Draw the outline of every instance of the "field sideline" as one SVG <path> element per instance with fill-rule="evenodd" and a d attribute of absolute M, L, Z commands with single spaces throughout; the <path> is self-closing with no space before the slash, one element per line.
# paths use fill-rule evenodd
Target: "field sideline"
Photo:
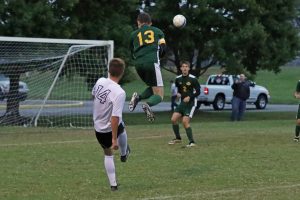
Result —
<path fill-rule="evenodd" d="M 115 157 L 118 181 L 121 185 L 118 192 L 111 193 L 103 166 L 103 154 L 96 140 L 92 129 L 72 129 L 56 128 L 52 129 L 12 127 L 1 127 L 0 136 L 1 179 L 0 186 L 0 199 L 31 199 L 125 199 L 245 199 L 298 199 L 300 192 L 300 179 L 298 175 L 300 171 L 299 144 L 292 141 L 295 122 L 290 113 L 271 113 L 263 115 L 258 113 L 247 113 L 247 120 L 239 123 L 233 123 L 224 118 L 228 113 L 205 117 L 206 113 L 200 113 L 201 117 L 193 119 L 192 125 L 197 143 L 197 147 L 189 149 L 183 147 L 187 142 L 186 135 L 182 132 L 184 143 L 179 145 L 171 146 L 166 143 L 173 137 L 168 117 L 169 113 L 158 113 L 161 123 L 153 124 L 146 124 L 136 120 L 136 124 L 128 123 L 127 129 L 132 152 L 127 163 L 121 163 L 117 153 Z M 140 119 L 140 114 L 124 115 L 131 120 Z"/>

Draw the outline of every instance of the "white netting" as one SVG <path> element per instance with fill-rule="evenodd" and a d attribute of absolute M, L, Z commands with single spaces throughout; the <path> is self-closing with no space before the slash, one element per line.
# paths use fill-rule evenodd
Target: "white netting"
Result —
<path fill-rule="evenodd" d="M 91 91 L 92 87 L 98 78 L 107 75 L 107 67 L 108 61 L 113 57 L 113 41 L 57 40 L 53 39 L 13 38 L 0 37 L 0 125 L 49 126 L 72 126 L 77 127 L 92 126 L 92 114 Z"/>

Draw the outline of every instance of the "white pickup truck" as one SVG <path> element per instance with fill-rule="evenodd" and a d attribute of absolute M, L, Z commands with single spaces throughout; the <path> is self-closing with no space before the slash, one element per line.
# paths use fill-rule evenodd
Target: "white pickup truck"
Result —
<path fill-rule="evenodd" d="M 201 86 L 201 94 L 197 97 L 198 105 L 198 109 L 202 103 L 207 106 L 212 104 L 215 111 L 216 110 L 220 110 L 224 109 L 225 104 L 231 104 L 232 99 L 233 95 L 233 91 L 231 87 L 234 82 L 239 78 L 239 76 L 231 75 L 210 75 L 207 80 L 206 84 Z M 248 100 L 247 98 L 247 103 L 255 104 L 257 109 L 265 109 L 270 98 L 269 91 L 265 87 L 257 85 L 253 82 L 252 86 L 250 88 L 250 96 Z"/>

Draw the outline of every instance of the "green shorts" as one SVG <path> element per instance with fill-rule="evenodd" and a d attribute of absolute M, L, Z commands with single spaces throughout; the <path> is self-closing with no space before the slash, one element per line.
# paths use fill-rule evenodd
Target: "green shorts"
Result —
<path fill-rule="evenodd" d="M 155 86 L 163 86 L 163 82 L 162 77 L 160 66 L 158 63 L 144 63 L 142 64 L 136 64 L 135 67 L 137 72 L 140 77 L 147 85 L 152 87 Z"/>
<path fill-rule="evenodd" d="M 300 103 L 298 106 L 298 110 L 297 114 L 296 119 L 300 119 Z"/>
<path fill-rule="evenodd" d="M 187 116 L 191 118 L 192 118 L 193 115 L 196 108 L 196 105 L 194 105 L 198 102 L 194 103 L 186 103 L 182 102 L 175 108 L 174 112 L 178 112 L 179 113 L 183 116 Z"/>

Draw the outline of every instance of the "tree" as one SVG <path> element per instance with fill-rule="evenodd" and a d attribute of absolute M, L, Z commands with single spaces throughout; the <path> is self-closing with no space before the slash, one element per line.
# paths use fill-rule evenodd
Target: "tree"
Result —
<path fill-rule="evenodd" d="M 0 32 L 2 36 L 7 36 L 48 37 L 70 37 L 70 32 L 62 27 L 67 23 L 61 18 L 55 15 L 50 5 L 50 1 L 46 0 L 41 1 L 27 0 L 23 0 L 13 1 L 5 0 L 0 3 Z M 20 68 L 17 61 L 15 62 L 2 60 L 0 67 L 0 73 L 6 74 L 10 80 L 10 89 L 7 100 L 7 106 L 5 115 L 0 118 L 2 123 L 7 124 L 21 125 L 28 120 L 24 117 L 20 116 L 19 111 L 19 101 L 17 99 L 20 77 L 22 73 L 33 70 L 33 68 L 25 67 Z"/>
<path fill-rule="evenodd" d="M 180 60 L 186 59 L 192 62 L 193 66 L 192 72 L 198 77 L 213 65 L 218 64 L 229 72 L 236 72 L 245 70 L 254 75 L 257 70 L 264 69 L 279 73 L 279 67 L 296 56 L 300 47 L 298 33 L 292 22 L 297 16 L 296 10 L 299 0 L 273 0 L 272 2 L 265 0 L 258 1 L 252 0 L 187 0 L 183 1 L 165 0 L 145 0 L 141 9 L 149 11 L 153 18 L 153 24 L 162 29 L 166 35 L 167 44 L 170 50 L 168 55 L 163 62 L 175 64 L 177 68 L 174 73 L 178 71 Z M 67 0 L 63 1 L 53 0 L 20 0 L 16 1 L 4 0 L 0 2 L 0 35 L 7 36 L 42 37 L 57 38 L 115 40 L 115 56 L 125 58 L 129 66 L 131 62 L 128 41 L 130 32 L 135 28 L 138 2 L 133 0 Z M 19 102 L 13 101 L 13 95 L 17 93 L 19 78 L 21 74 L 34 69 L 30 68 L 16 69 L 17 65 L 0 63 L 0 72 L 8 75 L 10 79 L 10 93 L 6 113 L 12 113 L 15 122 L 20 121 L 18 112 Z M 180 13 L 187 17 L 187 26 L 182 29 L 177 29 L 172 26 L 172 17 Z M 90 86 L 97 79 L 93 72 L 86 72 L 84 75 Z M 16 71 L 20 72 L 16 75 L 12 74 Z"/>
<path fill-rule="evenodd" d="M 0 34 L 6 36 L 40 37 L 59 38 L 90 39 L 96 39 L 103 40 L 107 39 L 115 41 L 116 55 L 122 57 L 129 58 L 129 53 L 127 50 L 127 34 L 133 30 L 130 22 L 131 14 L 135 14 L 136 6 L 135 1 L 131 0 L 122 1 L 112 0 L 68 0 L 64 1 L 50 0 L 23 0 L 13 1 L 5 0 L 0 3 Z M 0 65 L 0 72 L 9 76 L 10 80 L 10 89 L 7 101 L 7 107 L 5 115 L 0 120 L 3 123 L 9 122 L 11 124 L 23 124 L 27 119 L 19 115 L 19 101 L 14 100 L 18 92 L 19 80 L 21 74 L 39 67 L 31 68 L 24 67 L 20 68 L 17 62 L 3 61 Z M 102 75 L 94 72 L 82 71 L 86 72 L 80 75 L 86 76 L 86 80 L 90 86 Z"/>
<path fill-rule="evenodd" d="M 155 9 L 150 10 L 153 16 L 155 25 L 164 29 L 166 35 L 167 43 L 174 57 L 173 61 L 179 68 L 179 60 L 186 59 L 193 63 L 193 72 L 197 77 L 204 73 L 211 66 L 218 64 L 229 72 L 240 72 L 245 70 L 252 74 L 256 74 L 257 70 L 264 69 L 272 71 L 276 73 L 280 71 L 279 67 L 292 59 L 297 55 L 299 48 L 299 43 L 298 30 L 291 24 L 297 13 L 294 0 L 275 0 L 271 3 L 265 0 L 261 1 L 247 0 L 234 1 L 220 0 L 191 0 L 176 2 L 169 0 L 158 1 Z M 171 25 L 173 16 L 180 13 L 187 17 L 187 26 L 182 29 L 176 29 Z"/>
<path fill-rule="evenodd" d="M 58 16 L 67 16 L 64 18 L 68 18 L 68 23 L 72 30 L 72 38 L 77 39 L 110 40 L 114 40 L 115 50 L 115 56 L 120 57 L 125 59 L 126 63 L 130 63 L 130 51 L 128 50 L 129 44 L 128 39 L 128 35 L 133 29 L 131 20 L 136 17 L 136 10 L 137 6 L 136 1 L 132 0 L 71 0 L 67 1 L 55 1 L 52 5 L 55 9 Z M 92 86 L 101 75 L 100 74 L 96 74 L 92 71 L 85 71 L 84 77 L 85 75 L 87 77 L 88 85 Z M 126 68 L 125 78 L 121 80 L 127 82 L 129 78 L 126 77 L 129 75 L 128 69 Z M 69 3 L 73 1 L 73 4 Z"/>

